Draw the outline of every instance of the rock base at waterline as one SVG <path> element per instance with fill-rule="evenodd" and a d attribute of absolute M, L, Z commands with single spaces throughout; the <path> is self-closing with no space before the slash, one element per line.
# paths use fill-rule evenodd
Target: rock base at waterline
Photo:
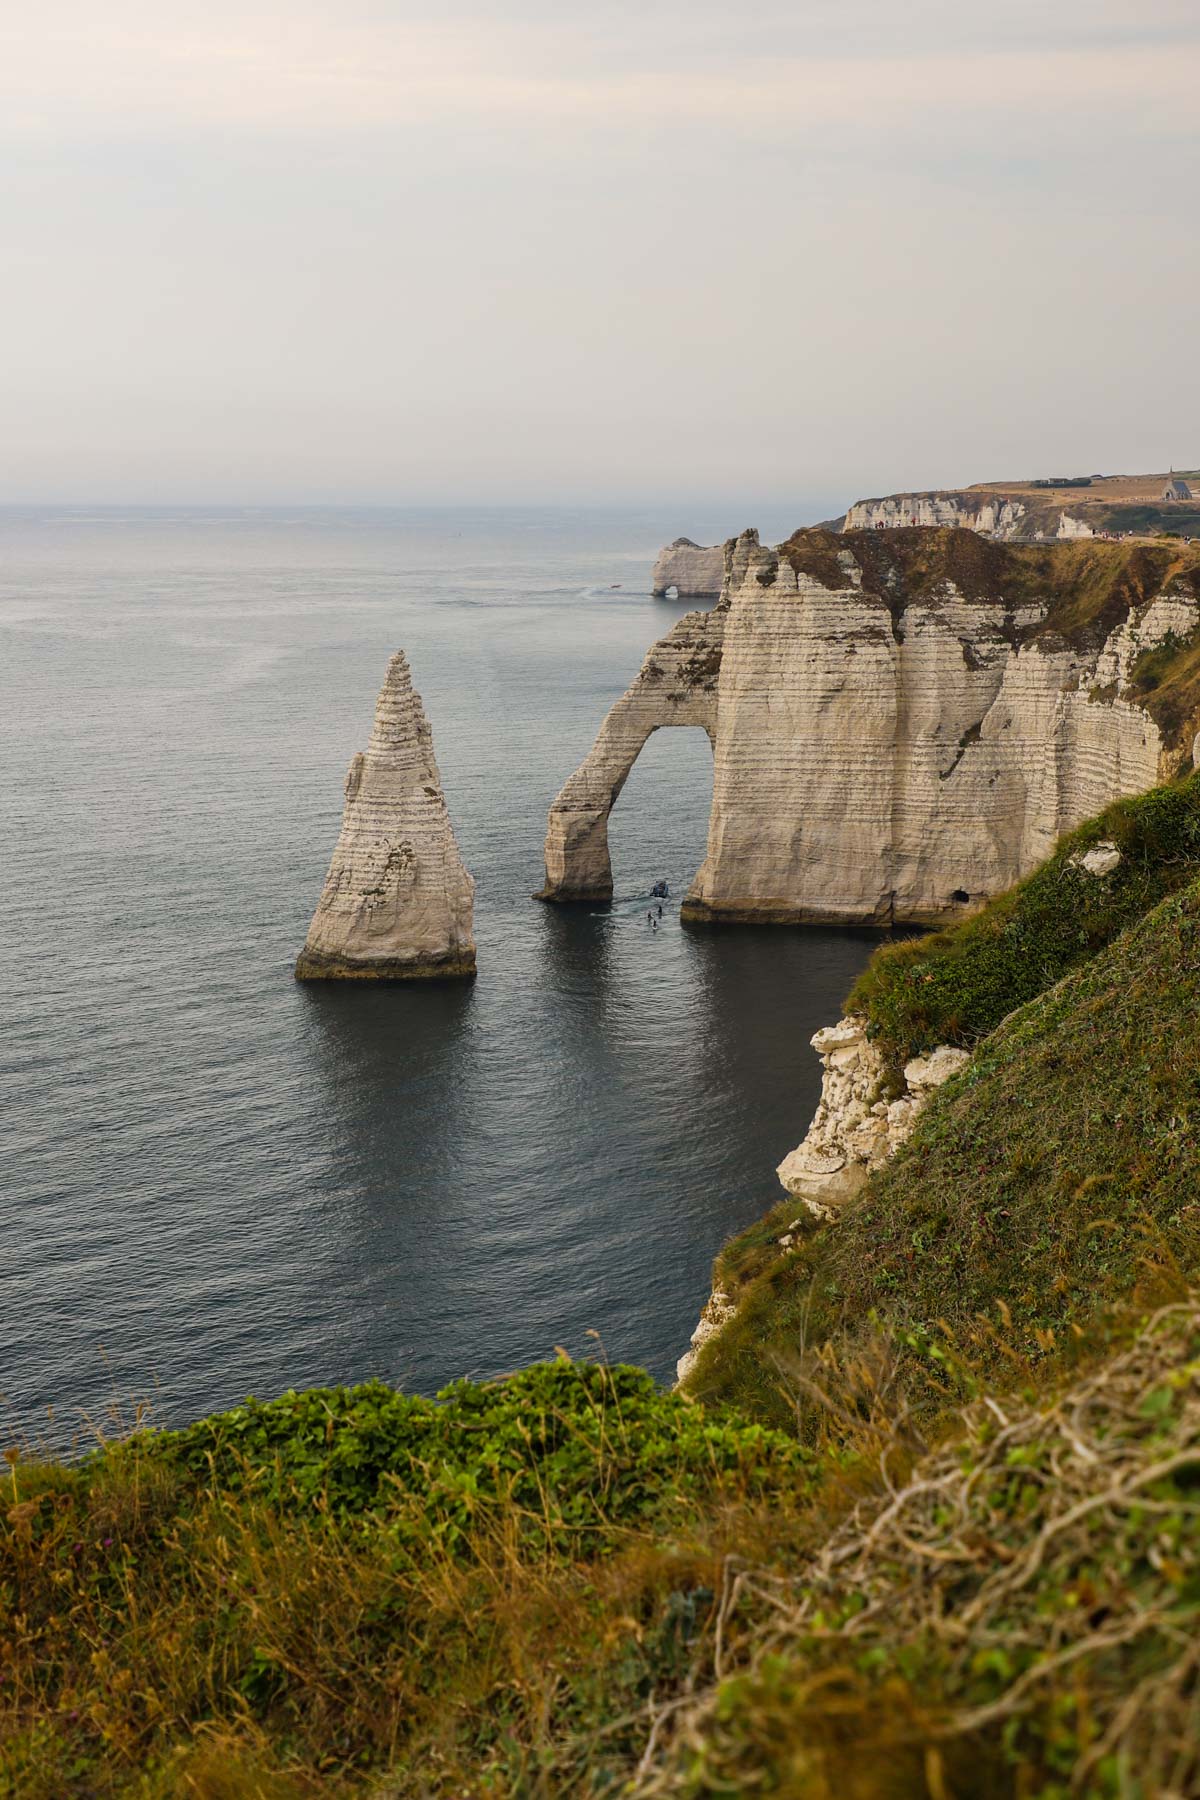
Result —
<path fill-rule="evenodd" d="M 590 887 L 562 887 L 548 884 L 533 893 L 532 898 L 537 901 L 555 905 L 610 905 L 613 899 L 614 889 L 611 881 L 606 884 L 596 884 Z"/>
<path fill-rule="evenodd" d="M 296 981 L 315 982 L 330 980 L 357 980 L 387 982 L 425 980 L 457 980 L 474 978 L 477 972 L 474 953 L 423 962 L 410 962 L 392 958 L 381 958 L 375 961 L 352 961 L 302 952 L 297 960 L 294 972 Z"/>
<path fill-rule="evenodd" d="M 741 924 L 812 925 L 858 927 L 875 925 L 885 927 L 891 922 L 889 910 L 878 907 L 873 915 L 865 918 L 861 912 L 797 906 L 787 901 L 750 899 L 725 901 L 712 905 L 690 893 L 681 902 L 680 915 L 682 923 L 703 927 Z M 945 923 L 939 914 L 939 922 Z"/>

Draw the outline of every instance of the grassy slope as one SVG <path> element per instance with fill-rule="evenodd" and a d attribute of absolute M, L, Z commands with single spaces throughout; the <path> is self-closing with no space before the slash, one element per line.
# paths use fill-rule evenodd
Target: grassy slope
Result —
<path fill-rule="evenodd" d="M 746 1580 L 730 1591 L 722 1631 L 735 1650 L 726 1679 L 709 1682 L 664 1724 L 675 1735 L 644 1793 L 708 1796 L 763 1792 L 813 1800 L 943 1800 L 1060 1800 L 1081 1792 L 1098 1800 L 1150 1800 L 1200 1792 L 1197 1677 L 1200 1666 L 1200 1303 L 1193 1297 L 1163 1310 L 1130 1345 L 1035 1406 L 972 1406 L 947 1445 L 907 1467 L 894 1444 L 892 1490 L 868 1497 L 839 1523 L 798 1579 Z"/>
<path fill-rule="evenodd" d="M 798 1212 L 792 1200 L 731 1245 L 718 1261 L 718 1278 L 741 1293 L 739 1313 L 703 1350 L 688 1387 L 701 1398 L 728 1401 L 784 1423 L 793 1414 L 797 1374 L 811 1345 L 837 1345 L 846 1354 L 870 1330 L 874 1310 L 924 1343 L 952 1342 L 992 1381 L 1032 1365 L 1084 1326 L 1095 1310 L 1130 1293 L 1149 1263 L 1174 1257 L 1192 1267 L 1200 1212 L 1200 1065 L 1193 1026 L 1200 1001 L 1200 885 L 1167 899 L 1081 968 L 1023 1008 L 980 1046 L 970 1067 L 937 1095 L 910 1142 L 835 1226 L 805 1231 L 795 1249 L 780 1253 L 776 1240 Z M 917 1392 L 927 1406 L 956 1389 L 942 1362 L 910 1351 Z"/>
<path fill-rule="evenodd" d="M 120 1794 L 159 1797 L 330 1794 L 399 1761 L 405 1793 L 463 1793 L 467 1770 L 496 1772 L 492 1793 L 556 1791 L 588 1766 L 597 1725 L 618 1754 L 612 1719 L 675 1667 L 731 1534 L 753 1541 L 763 1494 L 804 1493 L 810 1464 L 799 1446 L 751 1423 L 713 1420 L 636 1370 L 539 1365 L 497 1385 L 456 1384 L 439 1405 L 385 1389 L 320 1390 L 239 1408 L 177 1434 L 136 1438 L 74 1469 L 14 1463 L 0 1496 L 0 1793 L 29 1800 Z M 555 1742 L 546 1720 L 568 1669 L 577 1685 L 559 1709 Z M 603 1663 L 603 1684 L 581 1676 L 590 1661 Z"/>

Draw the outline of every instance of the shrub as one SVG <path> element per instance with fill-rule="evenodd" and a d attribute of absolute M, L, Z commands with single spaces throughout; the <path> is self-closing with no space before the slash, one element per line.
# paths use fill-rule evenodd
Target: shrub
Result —
<path fill-rule="evenodd" d="M 558 1794 L 636 1739 L 646 1694 L 673 1675 L 712 1610 L 712 1582 L 731 1534 L 750 1544 L 760 1515 L 781 1516 L 807 1493 L 809 1459 L 795 1442 L 754 1423 L 713 1417 L 637 1370 L 561 1363 L 534 1366 L 498 1383 L 458 1382 L 435 1401 L 399 1395 L 381 1384 L 304 1392 L 240 1406 L 176 1432 L 142 1433 L 71 1467 L 13 1462 L 0 1493 L 0 1795 L 25 1800 L 128 1795 L 140 1800 L 299 1800 L 302 1795 L 358 1792 L 374 1770 L 393 1769 L 396 1794 Z"/>
<path fill-rule="evenodd" d="M 268 1403 L 254 1400 L 175 1432 L 141 1436 L 114 1453 L 167 1469 L 191 1488 L 247 1496 L 284 1512 L 307 1511 L 343 1523 L 367 1515 L 417 1549 L 434 1540 L 445 1550 L 462 1550 L 482 1516 L 500 1511 L 519 1521 L 531 1551 L 596 1552 L 614 1541 L 619 1528 L 639 1525 L 667 1506 L 677 1507 L 729 1481 L 750 1490 L 797 1466 L 798 1451 L 789 1441 L 755 1423 L 714 1420 L 676 1394 L 662 1393 L 647 1373 L 634 1367 L 578 1364 L 564 1361 L 529 1366 L 500 1382 L 457 1381 L 434 1400 L 399 1393 L 382 1383 L 290 1393 Z"/>

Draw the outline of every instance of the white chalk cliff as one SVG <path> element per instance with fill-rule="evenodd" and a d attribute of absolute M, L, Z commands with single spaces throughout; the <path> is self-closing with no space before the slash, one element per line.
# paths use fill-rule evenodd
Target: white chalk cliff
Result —
<path fill-rule="evenodd" d="M 680 599 L 715 599 L 720 592 L 724 569 L 724 552 L 722 544 L 711 547 L 699 546 L 686 537 L 679 537 L 659 552 L 651 575 L 651 592 L 654 597 L 665 597 L 672 589 Z"/>
<path fill-rule="evenodd" d="M 1044 507 L 1035 512 L 1022 497 L 960 492 L 898 494 L 881 499 L 855 502 L 847 511 L 844 530 L 877 530 L 910 527 L 959 527 L 1002 541 L 1074 540 L 1094 537 L 1094 525 L 1061 509 L 1048 516 Z"/>
<path fill-rule="evenodd" d="M 979 483 L 966 488 L 900 493 L 855 501 L 842 522 L 845 530 L 910 528 L 914 526 L 960 526 L 1002 541 L 1037 543 L 1104 537 L 1153 538 L 1162 533 L 1195 537 L 1200 529 L 1200 511 L 1185 483 L 1177 485 L 1173 474 L 1141 475 L 1080 475 Z"/>
<path fill-rule="evenodd" d="M 714 788 L 706 855 L 683 906 L 691 921 L 942 922 L 1008 887 L 1048 855 L 1059 836 L 1115 799 L 1165 779 L 1188 754 L 1199 720 L 1190 716 L 1166 734 L 1129 678 L 1139 654 L 1170 637 L 1187 638 L 1200 624 L 1200 551 L 1110 544 L 1005 546 L 962 530 L 834 534 L 814 528 L 771 550 L 749 531 L 727 545 L 723 597 L 713 612 L 690 614 L 650 652 L 636 681 L 608 715 L 590 754 L 553 803 L 547 827 L 545 900 L 603 899 L 612 893 L 607 816 L 646 737 L 663 726 L 700 726 L 714 744 Z"/>
<path fill-rule="evenodd" d="M 474 884 L 461 860 L 445 803 L 429 725 L 402 651 L 392 656 L 378 701 L 368 749 L 355 755 L 347 775 L 341 832 L 295 973 L 298 979 L 406 979 L 472 976 L 475 972 L 475 947 L 472 934 Z"/>
<path fill-rule="evenodd" d="M 816 1033 L 810 1041 L 823 1063 L 821 1099 L 805 1139 L 777 1168 L 782 1186 L 820 1218 L 829 1219 L 862 1188 L 870 1171 L 885 1162 L 910 1136 L 920 1113 L 936 1089 L 970 1061 L 969 1052 L 945 1044 L 905 1065 L 898 1092 L 882 1054 L 868 1039 L 865 1020 L 850 1015 Z"/>
<path fill-rule="evenodd" d="M 865 1020 L 851 1015 L 817 1032 L 810 1041 L 824 1063 L 821 1098 L 805 1139 L 779 1166 L 778 1173 L 785 1190 L 821 1221 L 834 1222 L 842 1206 L 860 1192 L 871 1171 L 886 1162 L 911 1136 L 918 1118 L 937 1089 L 971 1062 L 968 1051 L 946 1045 L 911 1060 L 905 1067 L 898 1091 L 884 1058 L 867 1037 Z M 734 1317 L 738 1306 L 718 1283 L 712 1290 L 676 1370 L 677 1384 L 686 1382 L 704 1345 Z M 780 1254 L 791 1250 L 803 1212 L 777 1240 Z"/>
<path fill-rule="evenodd" d="M 901 494 L 852 503 L 847 512 L 844 527 L 846 531 L 908 527 L 959 527 L 1004 540 L 1025 536 L 1023 524 L 1027 508 L 1021 499 L 972 492 L 968 490 Z"/>

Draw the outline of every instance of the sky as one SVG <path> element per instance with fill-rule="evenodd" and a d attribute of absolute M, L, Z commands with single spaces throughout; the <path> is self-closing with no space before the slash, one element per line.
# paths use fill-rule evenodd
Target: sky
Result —
<path fill-rule="evenodd" d="M 1007 477 L 1200 466 L 1200 9 L 1193 0 L 957 0 L 420 0 L 37 0 L 0 18 L 0 502 L 653 504 L 713 497 L 836 510 L 858 495 Z"/>

